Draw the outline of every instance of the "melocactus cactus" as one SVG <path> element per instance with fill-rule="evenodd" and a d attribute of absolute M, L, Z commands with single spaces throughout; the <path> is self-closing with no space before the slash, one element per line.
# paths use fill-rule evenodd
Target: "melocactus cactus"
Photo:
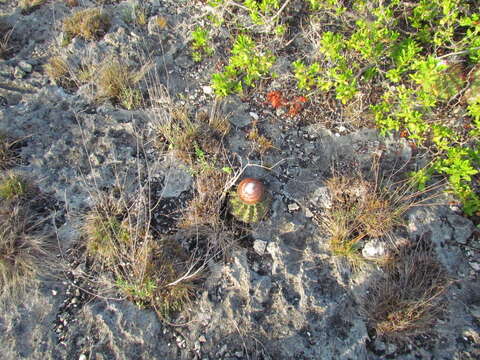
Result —
<path fill-rule="evenodd" d="M 230 212 L 237 219 L 246 223 L 255 223 L 259 221 L 267 214 L 270 203 L 270 198 L 267 193 L 264 185 L 260 180 L 252 178 L 246 178 L 241 181 L 237 187 L 237 191 L 230 194 Z"/>

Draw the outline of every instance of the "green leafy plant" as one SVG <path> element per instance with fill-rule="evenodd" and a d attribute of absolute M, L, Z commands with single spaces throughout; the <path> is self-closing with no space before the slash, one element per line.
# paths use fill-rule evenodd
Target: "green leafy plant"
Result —
<path fill-rule="evenodd" d="M 317 76 L 321 73 L 321 68 L 319 63 L 314 63 L 309 66 L 305 65 L 302 61 L 298 60 L 292 63 L 294 70 L 295 76 L 297 80 L 297 85 L 300 90 L 306 90 L 308 91 L 315 87 L 317 83 Z"/>
<path fill-rule="evenodd" d="M 191 47 L 192 49 L 192 57 L 194 61 L 199 62 L 202 60 L 203 56 L 211 56 L 215 50 L 211 46 L 209 40 L 209 30 L 199 27 L 198 25 L 191 35 L 192 39 Z"/>
<path fill-rule="evenodd" d="M 338 15 L 342 13 L 347 10 L 346 7 L 342 6 L 342 0 L 307 0 L 311 9 L 315 11 L 320 10 L 334 10 Z"/>
<path fill-rule="evenodd" d="M 155 291 L 158 286 L 154 280 L 148 278 L 142 279 L 142 283 L 130 282 L 120 277 L 117 278 L 115 283 L 119 290 L 124 293 L 135 302 L 136 305 L 142 308 L 148 305 L 154 295 Z"/>
<path fill-rule="evenodd" d="M 140 89 L 136 88 L 124 87 L 121 91 L 119 95 L 119 100 L 122 106 L 128 110 L 130 110 L 138 108 L 142 105 L 143 99 L 143 95 Z"/>
<path fill-rule="evenodd" d="M 322 91 L 328 91 L 333 88 L 336 93 L 336 98 L 345 104 L 357 93 L 357 79 L 354 73 L 354 69 L 358 69 L 358 65 L 353 64 L 349 64 L 343 56 L 345 48 L 345 38 L 340 34 L 336 34 L 332 32 L 325 32 L 322 36 L 319 49 L 326 59 L 334 65 L 325 69 L 318 63 L 314 63 L 307 67 L 303 62 L 297 60 L 293 64 L 297 85 L 300 90 L 305 90 L 309 91 L 315 87 Z"/>
<path fill-rule="evenodd" d="M 259 50 L 254 41 L 248 35 L 238 35 L 231 51 L 232 55 L 229 60 L 229 64 L 225 67 L 223 72 L 212 74 L 212 86 L 216 94 L 220 96 L 226 96 L 232 93 L 242 93 L 245 84 L 246 87 L 254 86 L 254 83 L 268 73 L 275 60 L 275 56 L 268 54 L 259 54 Z"/>
<path fill-rule="evenodd" d="M 274 14 L 274 11 L 279 9 L 280 5 L 280 0 L 263 0 L 259 1 L 253 0 L 244 0 L 243 5 L 249 10 L 249 14 L 253 22 L 258 25 L 261 25 L 265 23 L 265 18 Z"/>
<path fill-rule="evenodd" d="M 294 61 L 293 66 L 298 88 L 303 91 L 310 91 L 309 96 L 332 91 L 337 99 L 347 105 L 358 95 L 365 99 L 372 85 L 378 95 L 372 99 L 364 111 L 370 111 L 382 135 L 398 133 L 412 143 L 433 155 L 431 167 L 413 175 L 419 186 L 424 186 L 435 173 L 447 176 L 452 191 L 463 201 L 465 214 L 472 215 L 480 211 L 479 196 L 475 186 L 478 175 L 478 140 L 480 72 L 480 16 L 475 5 L 457 0 L 421 0 L 414 5 L 396 0 L 387 3 L 380 1 L 355 1 L 349 4 L 343 1 L 330 0 L 326 1 L 308 0 L 309 4 L 319 20 L 335 13 L 336 28 L 321 32 L 318 40 L 321 59 L 316 59 L 308 66 L 306 61 Z M 466 128 L 445 120 L 441 113 L 450 112 L 453 103 L 457 107 L 465 106 L 467 111 L 457 111 L 466 114 Z"/>
<path fill-rule="evenodd" d="M 26 182 L 19 176 L 13 173 L 8 174 L 3 176 L 3 177 L 0 181 L 0 199 L 10 200 L 15 198 L 19 198 L 25 196 L 28 190 L 28 186 Z"/>

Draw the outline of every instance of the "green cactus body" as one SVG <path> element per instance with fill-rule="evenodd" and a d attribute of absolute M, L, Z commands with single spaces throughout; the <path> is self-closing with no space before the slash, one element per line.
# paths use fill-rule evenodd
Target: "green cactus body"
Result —
<path fill-rule="evenodd" d="M 243 222 L 248 223 L 256 223 L 260 221 L 267 213 L 269 209 L 270 201 L 271 203 L 269 196 L 267 195 L 264 200 L 255 204 L 251 205 L 246 204 L 240 200 L 237 192 L 231 192 L 230 195 L 229 206 L 230 204 L 230 213 L 237 219 Z"/>

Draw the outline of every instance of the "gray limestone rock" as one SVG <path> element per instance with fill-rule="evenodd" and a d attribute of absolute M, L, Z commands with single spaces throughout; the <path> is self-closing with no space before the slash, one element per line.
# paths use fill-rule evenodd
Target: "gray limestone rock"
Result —
<path fill-rule="evenodd" d="M 223 105 L 223 112 L 227 117 L 231 123 L 237 127 L 242 127 L 246 126 L 250 124 L 252 119 L 249 113 L 249 108 L 248 104 L 242 103 L 237 95 L 229 96 Z"/>

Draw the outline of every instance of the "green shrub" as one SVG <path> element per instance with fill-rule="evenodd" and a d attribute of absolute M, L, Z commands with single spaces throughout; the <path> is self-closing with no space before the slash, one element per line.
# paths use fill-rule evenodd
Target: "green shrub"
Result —
<path fill-rule="evenodd" d="M 390 2 L 357 0 L 350 3 L 333 0 L 325 1 L 309 0 L 311 8 L 318 14 L 329 16 L 335 11 L 338 24 L 335 31 L 328 30 L 321 33 L 319 48 L 322 58 L 310 64 L 302 60 L 292 63 L 299 90 L 318 94 L 332 90 L 337 98 L 345 105 L 358 95 L 367 98 L 366 92 L 373 86 L 378 96 L 369 99 L 371 112 L 382 134 L 386 135 L 397 131 L 418 146 L 427 149 L 434 157 L 430 170 L 425 169 L 414 175 L 422 187 L 437 172 L 448 177 L 452 191 L 463 201 L 465 214 L 472 215 L 480 210 L 480 200 L 473 184 L 480 165 L 479 141 L 480 85 L 480 68 L 477 64 L 480 60 L 480 15 L 475 5 L 457 0 L 421 0 L 415 5 L 396 0 Z M 442 113 L 450 111 L 447 106 L 463 95 L 468 125 L 463 126 L 443 120 Z M 351 11 L 348 16 L 344 14 L 346 8 Z"/>
<path fill-rule="evenodd" d="M 274 56 L 269 54 L 263 55 L 259 55 L 259 50 L 253 40 L 248 35 L 238 35 L 231 51 L 232 55 L 229 60 L 229 63 L 221 73 L 216 73 L 212 75 L 212 86 L 218 96 L 226 96 L 232 93 L 242 93 L 244 86 L 254 86 L 254 82 L 260 79 L 268 73 L 275 60 Z"/>

